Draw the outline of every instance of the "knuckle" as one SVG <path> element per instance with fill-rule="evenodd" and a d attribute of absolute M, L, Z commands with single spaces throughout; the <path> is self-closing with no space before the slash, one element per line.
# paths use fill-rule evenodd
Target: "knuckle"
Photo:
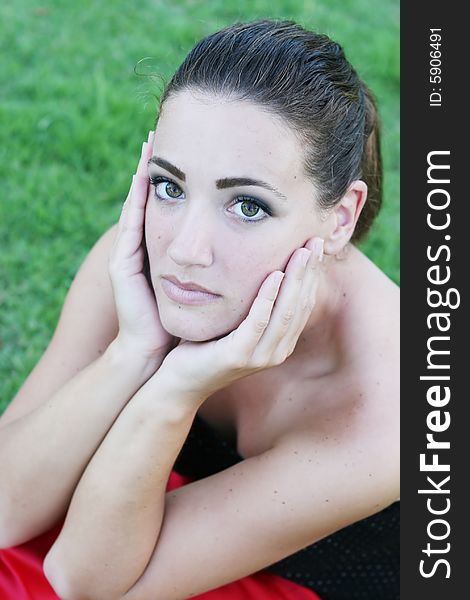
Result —
<path fill-rule="evenodd" d="M 253 357 L 250 362 L 250 367 L 256 369 L 264 369 L 271 365 L 271 361 L 270 361 L 264 356 L 259 355 Z"/>
<path fill-rule="evenodd" d="M 300 337 L 300 332 L 292 341 L 289 347 L 288 352 L 288 356 L 289 356 L 294 352 L 297 345 L 299 341 Z"/>
<path fill-rule="evenodd" d="M 282 325 L 287 326 L 292 320 L 294 315 L 294 311 L 291 309 L 287 309 L 283 314 L 281 318 L 281 321 Z"/>
<path fill-rule="evenodd" d="M 255 323 L 254 328 L 257 334 L 259 334 L 263 332 L 266 328 L 268 324 L 269 321 L 266 319 L 260 319 Z"/>
<path fill-rule="evenodd" d="M 271 365 L 274 366 L 278 366 L 282 364 L 286 359 L 287 357 L 285 353 L 281 352 L 276 352 L 278 353 L 274 354 L 271 360 Z"/>

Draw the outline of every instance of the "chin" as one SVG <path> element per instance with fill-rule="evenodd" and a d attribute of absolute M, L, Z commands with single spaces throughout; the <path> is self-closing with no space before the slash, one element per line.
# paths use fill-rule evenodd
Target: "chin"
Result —
<path fill-rule="evenodd" d="M 222 338 L 238 326 L 238 323 L 231 324 L 223 323 L 216 324 L 211 320 L 210 316 L 193 316 L 193 318 L 189 315 L 179 315 L 175 318 L 165 315 L 163 310 L 160 317 L 163 328 L 171 335 L 188 341 L 197 342 L 203 342 Z"/>

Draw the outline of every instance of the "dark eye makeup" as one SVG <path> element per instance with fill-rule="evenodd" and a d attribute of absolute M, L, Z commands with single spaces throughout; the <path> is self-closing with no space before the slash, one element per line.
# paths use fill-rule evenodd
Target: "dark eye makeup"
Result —
<path fill-rule="evenodd" d="M 267 216 L 273 216 L 273 211 L 263 202 L 256 198 L 244 195 L 236 197 L 231 205 L 232 206 L 240 205 L 241 214 L 236 214 L 242 221 L 251 223 L 258 222 L 266 219 L 266 217 L 256 218 L 248 218 L 251 217 L 257 217 L 260 208 Z M 174 192 L 175 188 L 181 191 L 181 187 L 169 178 L 160 176 L 150 176 L 149 179 L 151 184 L 155 187 L 154 196 L 157 201 L 162 202 L 167 202 L 172 200 L 170 199 L 178 200 L 179 198 L 178 194 L 172 195 Z M 166 183 L 168 184 L 165 189 L 165 193 L 169 195 L 169 198 L 164 198 L 157 193 L 157 185 L 161 183 Z"/>

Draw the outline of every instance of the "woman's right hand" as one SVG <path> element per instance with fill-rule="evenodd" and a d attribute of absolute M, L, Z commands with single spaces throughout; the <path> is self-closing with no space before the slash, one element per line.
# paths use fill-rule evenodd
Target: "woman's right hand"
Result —
<path fill-rule="evenodd" d="M 119 332 L 115 341 L 129 356 L 155 362 L 156 370 L 165 356 L 179 341 L 168 333 L 162 326 L 155 297 L 144 273 L 144 265 L 145 251 L 143 246 L 145 213 L 149 181 L 147 171 L 147 163 L 152 154 L 154 132 L 149 132 L 148 142 L 143 143 L 141 157 L 119 220 L 117 234 L 109 258 L 109 271 L 119 323 Z"/>

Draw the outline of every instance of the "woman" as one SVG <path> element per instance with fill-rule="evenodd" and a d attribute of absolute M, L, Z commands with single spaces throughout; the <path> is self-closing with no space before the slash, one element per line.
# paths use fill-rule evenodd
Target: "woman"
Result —
<path fill-rule="evenodd" d="M 35 541 L 36 568 L 45 555 L 43 589 L 62 598 L 182 600 L 186 598 L 381 599 L 398 598 L 396 537 L 399 488 L 398 412 L 398 288 L 353 245 L 367 233 L 381 203 L 381 166 L 377 114 L 372 96 L 335 43 L 292 22 L 263 20 L 231 26 L 204 39 L 191 51 L 163 93 L 155 135 L 150 133 L 117 227 L 108 231 L 91 251 L 73 283 L 51 345 L 0 421 L 4 479 L 1 501 L 3 559 L 12 574 Z"/>

